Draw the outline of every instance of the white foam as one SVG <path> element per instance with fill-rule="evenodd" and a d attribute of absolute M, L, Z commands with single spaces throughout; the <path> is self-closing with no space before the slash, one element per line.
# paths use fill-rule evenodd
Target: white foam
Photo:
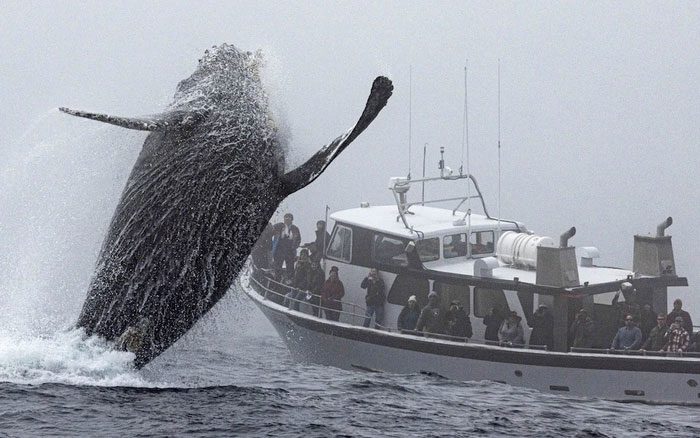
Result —
<path fill-rule="evenodd" d="M 48 335 L 38 335 L 0 332 L 0 381 L 23 384 L 61 383 L 75 385 L 114 386 L 156 386 L 145 380 L 132 366 L 133 354 L 114 350 L 104 341 L 96 337 L 86 337 L 81 329 L 71 329 Z"/>

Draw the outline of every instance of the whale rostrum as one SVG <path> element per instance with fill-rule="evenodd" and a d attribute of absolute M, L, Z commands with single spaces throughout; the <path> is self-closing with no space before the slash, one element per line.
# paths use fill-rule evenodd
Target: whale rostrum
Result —
<path fill-rule="evenodd" d="M 283 199 L 313 181 L 376 117 L 386 104 L 393 91 L 391 80 L 378 76 L 374 81 L 364 110 L 354 126 L 318 151 L 305 163 L 289 172 L 284 171 L 285 140 L 269 109 L 268 98 L 260 78 L 261 54 L 241 51 L 225 43 L 206 51 L 194 73 L 178 84 L 173 103 L 160 115 L 133 118 L 112 116 L 61 108 L 65 113 L 131 129 L 150 131 L 129 177 L 108 229 L 77 325 L 89 335 L 99 335 L 136 354 L 135 367 L 142 367 L 168 348 L 185 333 L 224 296 L 238 275 L 258 238 Z"/>

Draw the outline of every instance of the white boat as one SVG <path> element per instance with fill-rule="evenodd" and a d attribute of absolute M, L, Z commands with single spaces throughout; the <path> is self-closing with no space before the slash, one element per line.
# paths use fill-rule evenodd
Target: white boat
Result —
<path fill-rule="evenodd" d="M 324 259 L 326 275 L 332 266 L 338 266 L 346 290 L 340 321 L 332 321 L 315 316 L 311 305 L 304 301 L 297 312 L 283 305 L 283 298 L 292 289 L 250 263 L 240 282 L 243 289 L 273 325 L 296 360 L 370 372 L 429 373 L 457 380 L 490 380 L 552 393 L 626 401 L 695 404 L 700 402 L 700 357 L 694 353 L 676 353 L 609 350 L 610 343 L 619 326 L 621 302 L 633 298 L 619 293 L 624 282 L 634 287 L 634 299 L 639 305 L 648 304 L 657 312 L 667 312 L 667 287 L 687 285 L 687 279 L 676 275 L 671 237 L 664 233 L 673 221 L 669 218 L 657 227 L 657 236 L 634 236 L 634 260 L 632 269 L 595 266 L 598 250 L 591 246 L 577 249 L 567 243 L 575 233 L 574 227 L 562 235 L 558 245 L 550 238 L 533 234 L 520 222 L 490 217 L 475 178 L 466 174 L 451 176 L 441 172 L 441 177 L 425 179 L 392 178 L 390 186 L 396 205 L 362 207 L 332 213 L 334 225 Z M 429 291 L 437 291 L 443 304 L 458 298 L 469 315 L 474 333 L 470 339 L 397 331 L 396 318 L 411 294 L 424 304 Z M 553 344 L 548 346 L 500 344 L 486 341 L 482 318 L 496 305 L 524 316 L 527 322 L 539 305 L 547 305 L 553 314 Z M 383 327 L 363 328 L 365 291 L 359 287 L 369 268 L 377 268 L 388 290 Z M 435 181 L 468 182 L 467 196 L 429 201 L 408 202 L 410 187 Z M 592 348 L 571 348 L 570 326 L 577 311 L 584 307 L 596 322 L 597 329 Z M 484 209 L 482 215 L 458 209 L 474 200 Z M 437 202 L 458 204 L 454 209 L 429 207 Z M 530 329 L 524 324 L 527 339 Z"/>

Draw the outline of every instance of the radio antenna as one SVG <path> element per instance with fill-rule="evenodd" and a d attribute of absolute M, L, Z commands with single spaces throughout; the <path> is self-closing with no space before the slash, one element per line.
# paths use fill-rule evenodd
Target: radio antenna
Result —
<path fill-rule="evenodd" d="M 498 224 L 497 228 L 498 232 L 498 236 L 500 239 L 501 231 L 501 85 L 500 62 L 500 57 L 498 60 L 498 214 Z"/>
<path fill-rule="evenodd" d="M 411 160 L 412 138 L 412 64 L 409 68 L 409 127 L 408 150 L 408 176 L 407 176 L 410 181 L 411 177 Z"/>

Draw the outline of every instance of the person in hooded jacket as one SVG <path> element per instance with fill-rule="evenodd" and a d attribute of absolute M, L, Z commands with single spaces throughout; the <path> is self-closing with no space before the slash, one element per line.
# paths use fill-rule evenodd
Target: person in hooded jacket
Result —
<path fill-rule="evenodd" d="M 514 311 L 511 312 L 508 318 L 504 320 L 499 330 L 499 341 L 502 343 L 520 345 L 524 345 L 524 332 L 519 315 Z"/>
<path fill-rule="evenodd" d="M 340 316 L 340 312 L 342 309 L 342 304 L 341 300 L 344 296 L 344 286 L 342 282 L 339 278 L 339 270 L 337 266 L 332 266 L 330 270 L 328 279 L 325 281 L 321 290 L 321 305 L 328 320 L 338 321 Z"/>
<path fill-rule="evenodd" d="M 433 333 L 436 334 L 444 334 L 444 312 L 440 306 L 438 294 L 434 291 L 431 291 L 428 295 L 428 303 L 422 310 L 416 325 L 416 331 L 422 331 L 427 334 Z"/>
<path fill-rule="evenodd" d="M 536 311 L 533 314 L 529 325 L 532 329 L 529 341 L 529 345 L 546 345 L 550 351 L 553 347 L 553 331 L 554 325 L 552 313 L 551 313 L 546 305 L 540 305 Z"/>
<path fill-rule="evenodd" d="M 398 329 L 402 332 L 407 331 L 411 331 L 415 330 L 420 315 L 420 311 L 417 304 L 417 300 L 415 294 L 409 297 L 406 307 L 405 305 L 398 317 L 397 324 Z"/>
<path fill-rule="evenodd" d="M 447 331 L 448 335 L 461 338 L 471 338 L 473 335 L 472 325 L 468 315 L 459 301 L 456 300 L 451 302 L 450 307 L 445 315 Z"/>

